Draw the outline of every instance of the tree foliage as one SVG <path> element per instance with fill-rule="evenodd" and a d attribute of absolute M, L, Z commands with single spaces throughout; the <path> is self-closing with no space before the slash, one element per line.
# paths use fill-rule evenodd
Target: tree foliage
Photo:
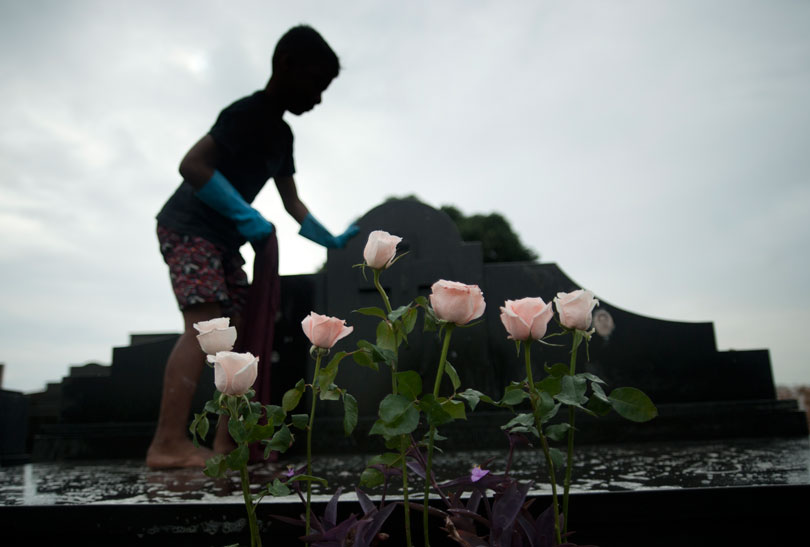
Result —
<path fill-rule="evenodd" d="M 466 216 L 457 208 L 451 205 L 443 205 L 439 209 L 448 215 L 456 225 L 463 240 L 471 242 L 476 241 L 482 244 L 484 262 L 500 262 L 535 261 L 539 259 L 539 255 L 531 249 L 523 245 L 519 237 L 512 229 L 510 224 L 501 214 L 493 213 L 486 215 L 479 214 Z M 423 202 L 415 195 L 410 195 L 399 197 L 391 196 L 385 201 L 400 200 L 413 200 Z"/>
<path fill-rule="evenodd" d="M 497 213 L 491 213 L 487 215 L 480 214 L 465 216 L 455 206 L 445 205 L 439 209 L 449 215 L 457 226 L 464 241 L 480 241 L 482 245 L 484 262 L 534 261 L 538 259 L 537 253 L 523 245 L 519 237 L 512 229 L 508 221 L 501 215 Z"/>

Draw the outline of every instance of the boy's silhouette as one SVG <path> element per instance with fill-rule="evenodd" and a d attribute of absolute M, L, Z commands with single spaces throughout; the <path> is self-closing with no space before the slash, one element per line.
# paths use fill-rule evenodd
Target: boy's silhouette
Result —
<path fill-rule="evenodd" d="M 272 74 L 265 88 L 230 105 L 222 111 L 212 129 L 189 150 L 179 166 L 183 181 L 157 216 L 157 230 L 162 254 L 169 267 L 173 288 L 184 319 L 184 330 L 167 360 L 158 425 L 146 458 L 147 465 L 154 468 L 203 466 L 212 451 L 194 447 L 187 435 L 190 406 L 205 359 L 197 341 L 193 323 L 228 315 L 238 327 L 248 287 L 239 248 L 248 240 L 257 250 L 275 248 L 266 242 L 275 238 L 274 225 L 249 205 L 269 178 L 273 178 L 286 210 L 302 226 L 299 234 L 326 247 L 339 249 L 358 231 L 354 225 L 338 236 L 331 235 L 312 215 L 298 197 L 295 181 L 291 130 L 282 117 L 286 111 L 299 115 L 314 108 L 340 69 L 338 58 L 321 36 L 312 28 L 304 25 L 291 28 L 278 42 L 272 58 Z M 226 428 L 219 427 L 214 443 L 214 451 L 225 452 L 230 444 Z"/>

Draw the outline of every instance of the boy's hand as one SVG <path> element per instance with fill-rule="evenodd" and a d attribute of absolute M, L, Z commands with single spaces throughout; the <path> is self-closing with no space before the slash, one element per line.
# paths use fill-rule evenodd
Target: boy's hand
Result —
<path fill-rule="evenodd" d="M 359 232 L 359 228 L 356 224 L 352 224 L 341 234 L 335 237 L 337 248 L 343 248 L 347 244 L 349 240 L 356 236 Z"/>
<path fill-rule="evenodd" d="M 237 229 L 241 235 L 251 243 L 257 242 L 263 240 L 273 233 L 274 229 L 274 225 L 268 221 L 257 211 L 251 208 L 254 214 L 248 214 L 243 218 L 234 219 L 236 223 Z"/>
<path fill-rule="evenodd" d="M 299 234 L 306 238 L 327 248 L 341 248 L 345 247 L 346 243 L 359 232 L 359 228 L 355 225 L 351 225 L 345 232 L 335 237 L 310 214 L 309 212 L 301 224 L 301 228 Z"/>
<path fill-rule="evenodd" d="M 196 196 L 207 205 L 234 222 L 240 234 L 252 243 L 264 239 L 274 231 L 274 225 L 268 221 L 255 209 L 249 205 L 239 193 L 219 171 L 215 170 L 209 180 L 196 192 Z"/>

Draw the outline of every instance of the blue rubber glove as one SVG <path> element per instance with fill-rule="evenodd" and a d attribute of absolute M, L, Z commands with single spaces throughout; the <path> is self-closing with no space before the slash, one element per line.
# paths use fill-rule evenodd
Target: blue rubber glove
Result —
<path fill-rule="evenodd" d="M 353 224 L 343 233 L 336 236 L 334 236 L 313 217 L 309 212 L 301 224 L 299 235 L 304 237 L 327 248 L 343 248 L 349 240 L 359 232 L 359 227 Z"/>
<path fill-rule="evenodd" d="M 268 237 L 274 230 L 273 224 L 265 219 L 259 212 L 248 204 L 221 172 L 216 169 L 210 179 L 194 194 L 203 202 L 221 214 L 234 221 L 240 234 L 252 243 Z"/>

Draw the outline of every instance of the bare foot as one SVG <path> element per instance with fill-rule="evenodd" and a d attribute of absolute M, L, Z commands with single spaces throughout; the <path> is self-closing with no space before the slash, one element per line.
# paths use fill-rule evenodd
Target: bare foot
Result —
<path fill-rule="evenodd" d="M 183 441 L 162 443 L 158 442 L 154 442 L 149 447 L 146 458 L 146 462 L 147 466 L 153 469 L 184 468 L 191 467 L 197 467 L 201 468 L 205 467 L 206 460 L 214 455 L 213 451 L 204 447 L 195 447 L 191 440 L 185 439 Z"/>

